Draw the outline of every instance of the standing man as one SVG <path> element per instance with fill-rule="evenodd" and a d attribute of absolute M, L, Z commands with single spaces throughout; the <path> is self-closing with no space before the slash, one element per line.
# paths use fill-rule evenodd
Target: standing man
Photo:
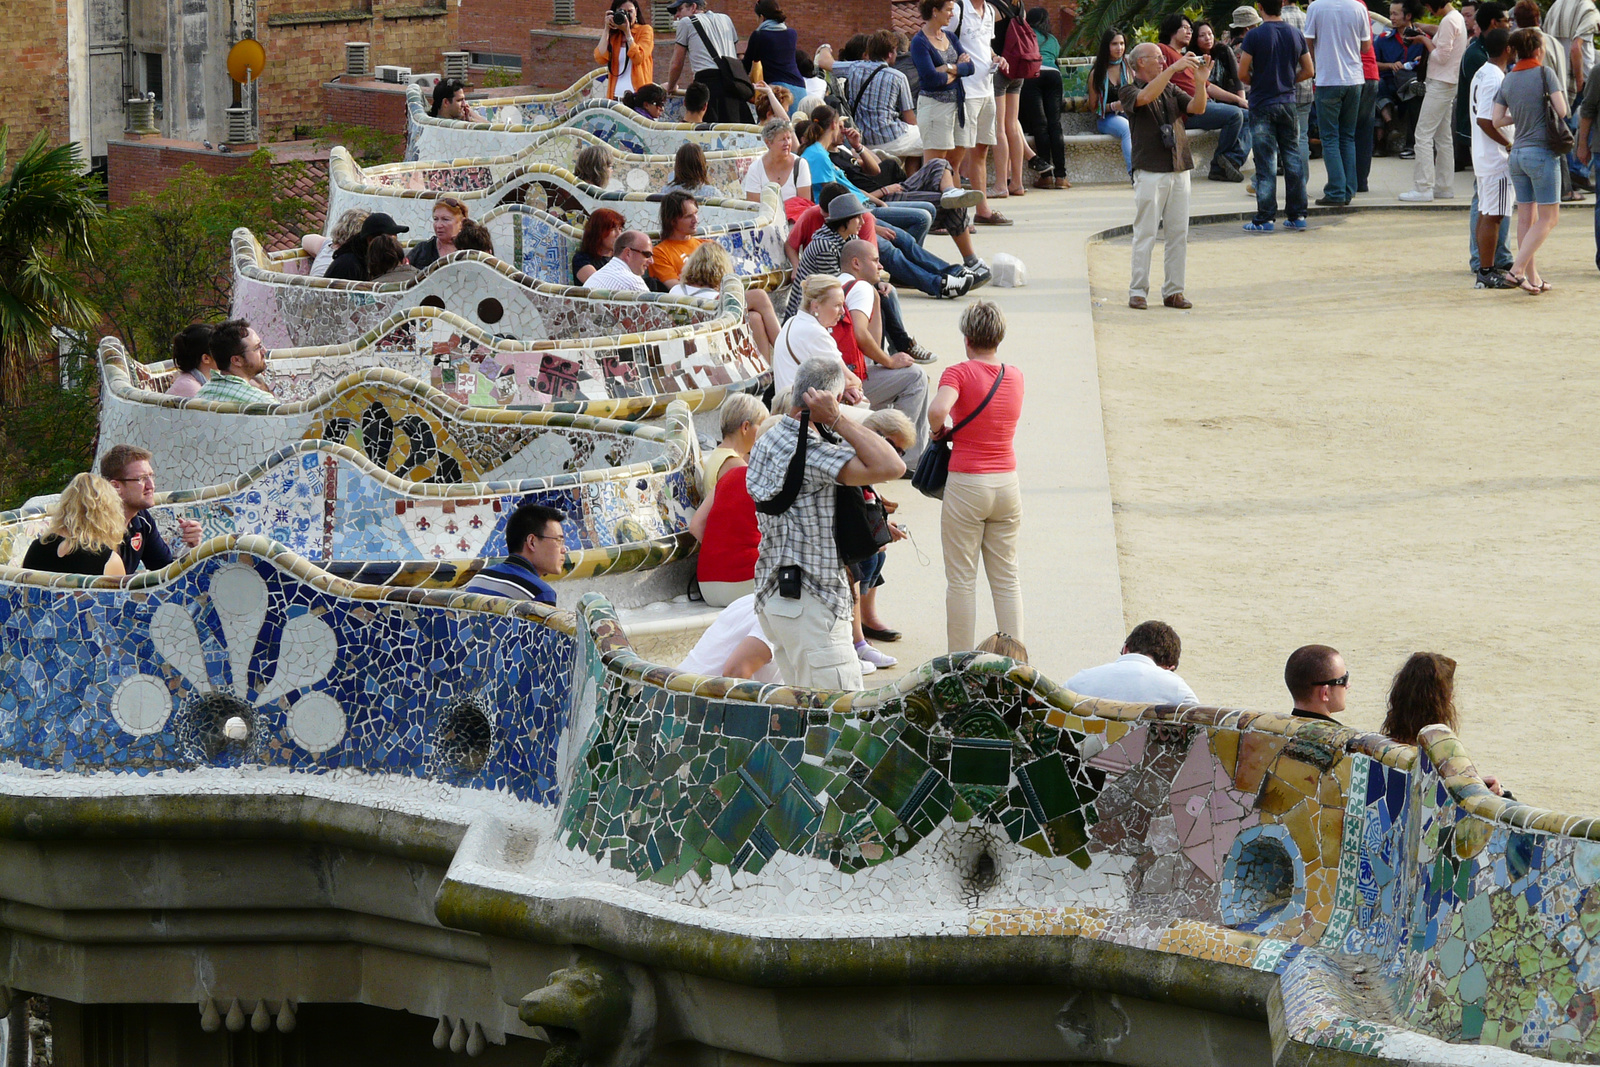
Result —
<path fill-rule="evenodd" d="M 100 475 L 115 485 L 123 506 L 127 527 L 124 538 L 118 550 L 126 574 L 132 575 L 141 563 L 149 571 L 156 571 L 170 564 L 174 558 L 147 509 L 155 505 L 156 485 L 148 451 L 131 445 L 119 444 L 108 450 L 100 460 Z M 178 518 L 178 525 L 183 544 L 192 549 L 200 543 L 201 527 L 199 522 L 189 518 Z"/>
<path fill-rule="evenodd" d="M 994 8 L 983 0 L 958 0 L 954 31 L 958 52 L 967 53 L 975 71 L 962 79 L 966 112 L 965 137 L 973 141 L 963 163 L 963 170 L 973 190 L 985 191 L 987 187 L 987 160 L 990 147 L 997 143 L 999 131 L 998 109 L 994 94 L 994 73 L 1008 74 L 1009 66 L 1004 58 L 994 54 L 992 45 L 996 17 Z M 987 196 L 977 207 L 975 222 L 981 225 L 1012 225 L 1012 220 L 992 207 Z M 1006 175 L 997 165 L 996 176 L 1003 186 L 992 195 L 1006 196 Z M 957 139 L 963 138 L 963 127 L 957 127 Z"/>
<path fill-rule="evenodd" d="M 1243 127 L 1246 117 L 1243 109 L 1221 101 L 1207 99 L 1205 111 L 1185 120 L 1186 131 L 1218 130 L 1219 135 L 1208 178 L 1213 181 L 1239 182 L 1243 180 L 1240 170 L 1246 158 L 1247 144 L 1243 137 Z M 1172 65 L 1184 54 L 1192 40 L 1192 23 L 1181 13 L 1173 13 L 1163 19 L 1158 28 L 1158 48 L 1164 65 Z M 1173 74 L 1172 83 L 1182 92 L 1191 96 L 1197 91 L 1193 72 L 1181 70 Z"/>
<path fill-rule="evenodd" d="M 1591 165 L 1596 156 L 1600 156 L 1600 111 L 1600 63 L 1588 72 L 1585 91 L 1579 109 L 1580 121 L 1574 151 L 1580 163 L 1586 166 Z M 1597 198 L 1595 211 L 1596 265 L 1600 270 L 1600 198 Z"/>
<path fill-rule="evenodd" d="M 513 511 L 507 522 L 505 534 L 508 554 L 502 561 L 484 568 L 462 588 L 463 592 L 555 605 L 556 593 L 544 579 L 561 573 L 565 566 L 566 550 L 563 528 L 565 514 L 557 509 L 539 504 L 523 504 Z"/>
<path fill-rule="evenodd" d="M 1355 136 L 1365 78 L 1362 56 L 1371 52 L 1371 32 L 1367 8 L 1358 0 L 1318 0 L 1309 7 L 1304 35 L 1314 60 L 1315 99 L 1327 178 L 1323 196 L 1315 202 L 1321 206 L 1345 206 L 1353 199 L 1358 182 Z"/>
<path fill-rule="evenodd" d="M 1462 59 L 1458 86 L 1471 87 L 1474 77 L 1488 59 L 1484 46 L 1484 34 L 1496 28 L 1505 29 L 1509 37 L 1511 22 L 1505 8 L 1498 3 L 1488 2 L 1477 6 L 1474 16 L 1479 32 L 1472 38 Z M 1473 131 L 1476 127 L 1470 90 L 1457 93 L 1456 122 L 1457 143 L 1465 142 L 1469 153 L 1475 138 Z M 1476 276 L 1483 267 L 1480 260 L 1477 236 L 1479 217 L 1479 199 L 1475 180 L 1473 197 L 1469 209 L 1469 268 Z M 1496 271 L 1508 272 L 1513 262 L 1508 246 L 1510 217 L 1501 223 L 1491 267 Z M 1469 21 L 1469 30 L 1475 25 Z"/>
<path fill-rule="evenodd" d="M 1427 6 L 1439 19 L 1437 27 L 1417 22 L 1411 29 L 1421 35 L 1414 38 L 1428 53 L 1428 65 L 1424 96 L 1415 135 L 1414 189 L 1400 193 L 1399 199 L 1408 202 L 1430 202 L 1435 199 L 1453 198 L 1454 136 L 1450 122 L 1453 112 L 1461 62 L 1468 43 L 1464 19 L 1449 0 L 1426 0 Z"/>
<path fill-rule="evenodd" d="M 1303 173 L 1309 177 L 1309 120 L 1314 101 L 1314 78 L 1296 83 L 1295 99 Z M 1286 24 L 1304 34 L 1307 18 L 1306 13 L 1295 0 L 1284 0 L 1282 18 Z M 1280 160 L 1280 167 L 1285 165 Z"/>
<path fill-rule="evenodd" d="M 1345 710 L 1349 673 L 1341 654 L 1331 646 L 1312 644 L 1297 649 L 1289 656 L 1284 673 L 1284 680 L 1293 700 L 1293 716 L 1335 723 L 1333 716 Z"/>
<path fill-rule="evenodd" d="M 1544 20 L 1544 32 L 1559 43 L 1567 62 L 1568 75 L 1566 88 L 1568 100 L 1578 100 L 1585 93 L 1589 71 L 1597 61 L 1593 38 L 1600 29 L 1600 11 L 1596 7 L 1595 0 L 1554 0 Z M 1569 156 L 1572 186 L 1592 193 L 1596 185 L 1587 173 L 1587 165 L 1578 160 L 1576 150 Z M 1575 115 L 1569 115 L 1568 122 L 1575 129 L 1577 120 Z"/>
<path fill-rule="evenodd" d="M 1244 230 L 1259 233 L 1273 232 L 1276 212 L 1276 178 L 1279 156 L 1283 160 L 1286 183 L 1286 229 L 1305 230 L 1307 205 L 1306 166 L 1299 148 L 1299 128 L 1295 100 L 1295 86 L 1314 77 L 1313 61 L 1303 35 L 1282 20 L 1283 0 L 1258 0 L 1263 22 L 1246 34 L 1238 69 L 1241 80 L 1249 87 L 1249 101 L 1256 166 L 1255 185 L 1257 212 Z"/>
<path fill-rule="evenodd" d="M 232 402 L 242 404 L 275 403 L 277 399 L 258 380 L 266 368 L 266 351 L 256 331 L 245 320 L 230 320 L 215 328 L 210 338 L 209 349 L 217 370 L 195 394 L 195 400 Z"/>
<path fill-rule="evenodd" d="M 839 485 L 865 486 L 901 477 L 906 466 L 885 439 L 855 421 L 841 417 L 838 398 L 845 388 L 845 367 L 839 359 L 817 358 L 804 361 L 795 371 L 792 405 L 784 418 L 760 437 L 750 454 L 746 478 L 748 493 L 756 501 L 761 539 L 754 575 L 756 614 L 771 644 L 780 675 L 792 685 L 830 690 L 852 690 L 861 688 L 861 663 L 853 643 L 851 582 L 838 554 L 834 533 L 836 490 Z M 761 510 L 781 496 L 788 469 L 800 443 L 799 414 L 809 409 L 807 448 L 799 492 L 787 507 L 773 515 Z"/>
<path fill-rule="evenodd" d="M 676 19 L 675 46 L 666 89 L 668 97 L 675 91 L 687 56 L 693 73 L 691 80 L 705 84 L 710 93 L 706 119 L 714 123 L 753 123 L 754 118 L 748 101 L 738 96 L 725 78 L 717 63 L 718 56 L 726 57 L 737 63 L 738 32 L 729 16 L 714 12 L 694 0 L 673 0 L 667 7 Z"/>
<path fill-rule="evenodd" d="M 1476 248 L 1490 248 L 1499 245 L 1502 225 L 1508 222 L 1515 206 L 1515 196 L 1509 174 L 1509 149 L 1516 132 L 1512 126 L 1496 127 L 1493 122 L 1495 96 L 1503 80 L 1510 55 L 1508 30 L 1493 28 L 1480 36 L 1488 60 L 1475 72 L 1468 89 L 1474 125 L 1472 140 L 1472 159 L 1476 187 L 1474 203 L 1478 210 Z M 1509 277 L 1509 270 L 1499 270 L 1492 264 L 1476 271 L 1475 288 L 1502 289 L 1519 288 Z"/>
<path fill-rule="evenodd" d="M 1129 306 L 1140 311 L 1148 308 L 1149 268 L 1158 226 L 1164 228 L 1164 267 L 1163 304 L 1168 308 L 1189 309 L 1192 305 L 1183 294 L 1189 219 L 1190 175 L 1193 165 L 1185 131 L 1186 118 L 1204 113 L 1212 60 L 1185 54 L 1163 69 L 1160 46 L 1143 41 L 1129 55 L 1133 78 L 1119 89 L 1119 101 L 1129 121 L 1132 144 L 1135 209 Z M 1171 84 L 1176 75 L 1195 72 L 1196 92 L 1192 97 Z"/>

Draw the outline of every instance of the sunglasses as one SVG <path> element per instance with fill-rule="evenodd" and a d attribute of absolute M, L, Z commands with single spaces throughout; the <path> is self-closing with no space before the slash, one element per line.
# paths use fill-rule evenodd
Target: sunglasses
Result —
<path fill-rule="evenodd" d="M 1343 687 L 1348 687 L 1350 676 L 1348 669 L 1342 676 L 1335 678 L 1315 683 L 1316 687 L 1324 686 Z"/>

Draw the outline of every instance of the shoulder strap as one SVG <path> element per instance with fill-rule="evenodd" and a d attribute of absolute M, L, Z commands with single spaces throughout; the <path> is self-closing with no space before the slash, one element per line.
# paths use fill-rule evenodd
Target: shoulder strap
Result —
<path fill-rule="evenodd" d="M 762 514 L 775 515 L 784 513 L 794 504 L 803 483 L 809 435 L 809 410 L 803 408 L 800 420 L 797 447 L 786 470 L 784 482 L 776 496 L 766 501 L 753 501 L 756 510 Z"/>
<path fill-rule="evenodd" d="M 888 69 L 886 65 L 877 68 L 865 79 L 857 91 L 849 109 L 853 117 L 865 92 L 878 75 Z"/>
<path fill-rule="evenodd" d="M 701 15 L 690 16 L 687 21 L 693 26 L 713 58 L 721 57 L 725 54 L 718 45 L 714 44 L 701 21 Z"/>
<path fill-rule="evenodd" d="M 952 439 L 957 432 L 975 419 L 988 405 L 995 395 L 1003 380 L 1005 373 L 1006 365 L 1002 364 L 995 381 L 982 402 L 971 412 L 950 430 L 946 437 Z"/>

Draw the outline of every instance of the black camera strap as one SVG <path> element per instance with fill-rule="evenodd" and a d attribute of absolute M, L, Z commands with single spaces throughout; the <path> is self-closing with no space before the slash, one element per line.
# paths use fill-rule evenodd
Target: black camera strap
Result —
<path fill-rule="evenodd" d="M 803 483 L 809 439 L 809 409 L 802 409 L 796 450 L 787 468 L 784 481 L 778 493 L 770 499 L 752 501 L 760 514 L 778 515 L 788 511 L 797 498 Z"/>

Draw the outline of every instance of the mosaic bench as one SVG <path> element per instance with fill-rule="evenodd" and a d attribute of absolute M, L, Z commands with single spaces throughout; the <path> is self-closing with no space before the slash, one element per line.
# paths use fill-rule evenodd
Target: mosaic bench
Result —
<path fill-rule="evenodd" d="M 475 163 L 454 169 L 449 165 L 389 173 L 429 183 L 424 187 L 379 180 L 355 163 L 343 145 L 330 149 L 328 227 L 350 208 L 389 213 L 400 225 L 411 227 L 407 236 L 422 240 L 432 233 L 431 220 L 435 200 L 448 194 L 461 200 L 480 222 L 494 206 L 518 203 L 545 210 L 579 227 L 597 207 L 608 207 L 622 214 L 628 227 L 658 233 L 661 195 L 603 190 L 582 181 L 564 167 L 535 163 L 523 164 L 494 179 L 486 168 Z M 741 195 L 699 201 L 700 236 L 710 238 L 727 229 L 788 223 L 781 210 L 772 218 L 764 203 L 750 202 Z"/>
<path fill-rule="evenodd" d="M 173 372 L 170 363 L 131 366 L 119 340 L 106 337 L 97 350 L 102 373 L 100 450 L 125 442 L 150 450 L 157 479 L 166 487 L 199 487 L 232 480 L 292 443 L 321 440 L 337 421 L 380 417 L 393 425 L 413 425 L 431 435 L 435 452 L 455 454 L 462 481 L 502 481 L 536 474 L 521 451 L 548 426 L 586 427 L 603 418 L 634 420 L 662 417 L 672 401 L 682 401 L 709 433 L 729 392 L 762 390 L 771 378 L 749 341 L 742 318 L 725 312 L 725 329 L 699 334 L 682 328 L 572 344 L 497 342 L 452 315 L 429 308 L 412 308 L 394 315 L 354 343 L 317 349 L 281 350 L 270 358 L 264 379 L 282 400 L 253 406 L 164 396 Z M 724 308 L 739 307 L 737 295 L 724 290 Z M 391 453 L 396 462 L 410 453 Z"/>
<path fill-rule="evenodd" d="M 526 802 L 519 815 L 463 816 L 433 908 L 441 925 L 516 943 L 583 946 L 600 984 L 654 988 L 676 1024 L 662 1033 L 774 1059 L 791 1046 L 767 1025 L 717 1029 L 682 984 L 710 980 L 774 998 L 842 993 L 871 1004 L 910 986 L 952 987 L 951 1010 L 997 984 L 1012 997 L 1046 984 L 1101 999 L 1008 1023 L 1019 1044 L 1046 1035 L 1082 1060 L 1167 1063 L 1130 1024 L 1152 1001 L 1198 1009 L 1190 1031 L 1245 1017 L 1271 1029 L 1271 1047 L 1214 1062 L 1496 1064 L 1593 1061 L 1600 1050 L 1595 967 L 1600 965 L 1600 821 L 1545 812 L 1489 794 L 1459 741 L 1443 726 L 1425 730 L 1421 749 L 1283 714 L 1082 700 L 1022 664 L 973 652 L 938 658 L 882 689 L 841 694 L 690 675 L 638 658 L 602 597 L 583 597 L 574 617 L 427 590 L 355 587 L 264 538 L 219 538 L 168 571 L 125 582 L 1 571 L 0 751 L 22 766 L 84 779 L 101 772 L 253 766 L 280 774 L 368 771 L 368 804 L 385 804 L 385 775 L 506 792 Z M 853 1016 L 837 1023 L 860 1055 L 881 1061 L 903 1046 Z M 522 1023 L 554 1022 L 551 986 L 522 998 Z M 647 1027 L 614 1064 L 643 1063 L 657 1035 Z M 246 722 L 244 740 L 217 737 L 223 715 Z M 63 800 L 33 835 L 76 818 Z"/>
<path fill-rule="evenodd" d="M 408 127 L 407 160 L 433 160 L 513 154 L 532 144 L 546 131 L 562 126 L 583 129 L 626 152 L 643 155 L 669 155 L 686 140 L 700 143 L 708 151 L 764 149 L 758 126 L 741 124 L 689 124 L 648 119 L 617 102 L 603 99 L 603 89 L 596 95 L 578 95 L 577 85 L 593 89 L 596 70 L 563 94 L 473 101 L 475 107 L 488 113 L 494 121 L 474 123 L 430 117 L 422 90 L 414 85 L 407 89 Z M 676 96 L 669 106 L 669 114 L 682 104 Z"/>
<path fill-rule="evenodd" d="M 582 128 L 559 126 L 541 133 L 535 141 L 513 153 L 498 156 L 449 159 L 427 157 L 425 162 L 412 161 L 364 168 L 367 180 L 417 189 L 477 189 L 514 174 L 530 164 L 543 164 L 571 170 L 578 153 L 590 145 L 605 148 L 612 163 L 612 183 L 608 188 L 637 193 L 658 193 L 671 182 L 674 169 L 674 153 L 649 154 L 628 152 Z M 752 161 L 765 151 L 764 143 L 760 147 L 707 151 L 708 183 L 719 188 L 725 197 L 739 199 L 745 196 L 742 183 Z"/>
<path fill-rule="evenodd" d="M 506 556 L 505 521 L 521 503 L 543 504 L 564 510 L 568 557 L 564 578 L 578 580 L 653 568 L 690 554 L 695 544 L 686 527 L 696 502 L 692 487 L 700 456 L 686 405 L 677 403 L 660 427 L 588 418 L 580 425 L 552 424 L 528 430 L 502 467 L 517 470 L 491 482 L 465 476 L 478 462 L 454 441 L 438 439 L 433 427 L 414 415 L 395 422 L 380 405 L 312 427 L 321 436 L 288 445 L 228 483 L 162 493 L 152 513 L 169 544 L 178 544 L 178 518 L 199 520 L 204 536 L 256 535 L 268 537 L 334 573 L 406 573 L 413 583 L 462 583 L 479 569 L 468 561 L 491 562 Z M 31 541 L 45 530 L 46 518 L 41 505 L 0 515 L 0 558 L 18 567 Z M 373 568 L 370 564 L 443 564 L 450 568 L 437 572 L 422 568 Z"/>

